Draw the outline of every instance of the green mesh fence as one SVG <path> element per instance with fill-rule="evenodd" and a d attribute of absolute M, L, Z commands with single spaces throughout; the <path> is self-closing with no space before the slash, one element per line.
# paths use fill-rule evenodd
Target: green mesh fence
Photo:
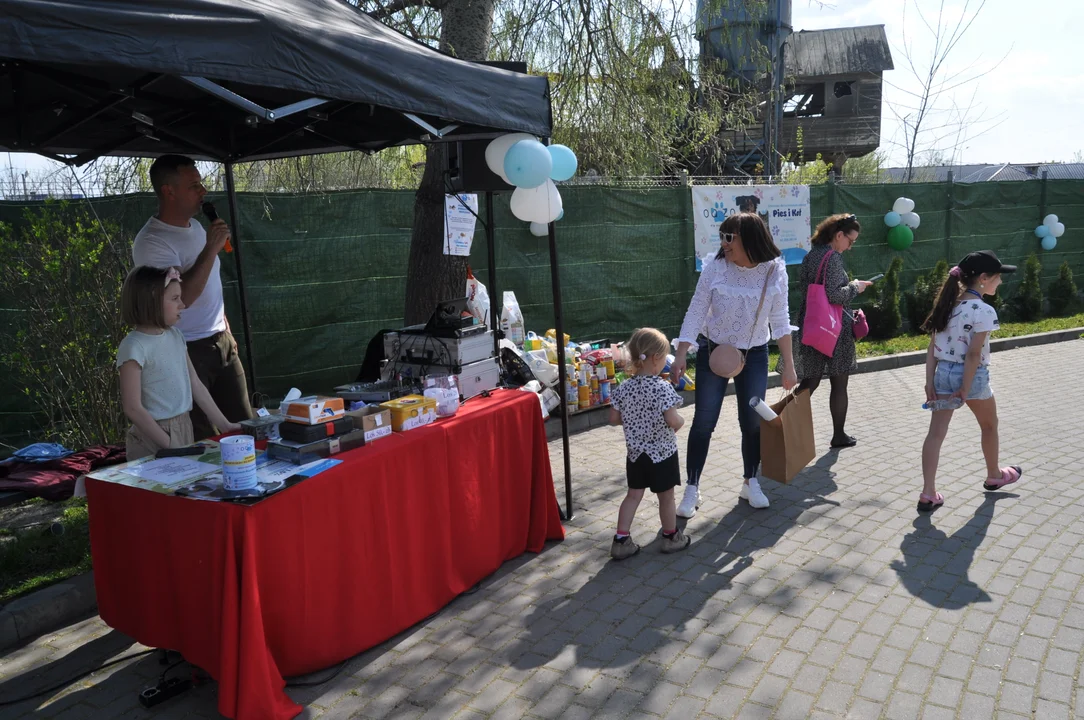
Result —
<path fill-rule="evenodd" d="M 368 342 L 378 330 L 401 326 L 414 194 L 410 191 L 368 190 L 309 195 L 242 194 L 238 198 L 248 300 L 259 392 L 278 397 L 292 385 L 307 391 L 325 391 L 356 376 Z M 565 217 L 557 225 L 566 330 L 578 339 L 623 338 L 640 325 L 655 325 L 671 336 L 677 333 L 695 283 L 691 198 L 687 188 L 622 189 L 610 187 L 564 187 Z M 1084 277 L 1084 182 L 1050 181 L 1042 182 L 996 182 L 980 184 L 826 185 L 811 187 L 811 209 L 814 219 L 836 212 L 855 212 L 866 229 L 846 260 L 850 270 L 863 278 L 885 270 L 895 255 L 887 246 L 883 216 L 899 195 L 911 196 L 922 219 L 914 245 L 905 253 L 901 290 L 910 289 L 916 276 L 943 258 L 954 261 L 973 249 L 993 248 L 1005 262 L 1022 264 L 1028 255 L 1039 250 L 1045 286 L 1066 259 L 1079 277 Z M 536 238 L 508 211 L 508 195 L 495 197 L 497 288 L 488 288 L 498 314 L 503 289 L 515 290 L 528 328 L 541 332 L 554 325 L 547 238 Z M 0 441 L 15 445 L 31 439 L 36 419 L 13 377 L 0 373 Z M 90 201 L 98 214 L 133 236 L 155 207 L 151 195 L 132 195 Z M 241 347 L 244 343 L 233 255 L 221 256 L 227 312 Z M 1032 230 L 1048 212 L 1057 213 L 1068 229 L 1053 252 L 1041 252 Z M 13 300 L 0 287 L 0 338 L 11 344 L 17 317 Z M 479 227 L 470 260 L 477 277 L 488 284 L 485 236 Z M 16 224 L 39 203 L 0 203 L 0 221 Z M 1020 278 L 1011 278 L 1001 293 L 1010 296 Z M 225 216 L 225 199 L 213 198 Z"/>

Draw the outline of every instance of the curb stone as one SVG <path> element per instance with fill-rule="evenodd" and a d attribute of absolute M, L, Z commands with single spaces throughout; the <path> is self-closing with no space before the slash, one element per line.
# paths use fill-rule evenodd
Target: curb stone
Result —
<path fill-rule="evenodd" d="M 64 626 L 75 620 L 91 615 L 96 611 L 96 596 L 92 571 L 52 585 L 12 601 L 0 609 L 0 651 L 6 650 L 33 638 Z"/>
<path fill-rule="evenodd" d="M 1007 338 L 991 340 L 991 352 L 995 352 L 1073 340 L 1080 338 L 1084 328 L 1073 328 Z M 926 357 L 926 351 L 915 351 L 860 359 L 855 374 L 876 372 L 923 364 Z M 579 434 L 600 426 L 608 425 L 608 408 L 602 407 L 582 412 L 569 418 L 569 435 Z M 561 438 L 561 424 L 559 416 L 546 419 L 545 427 L 548 441 Z M 769 372 L 767 388 L 771 389 L 780 387 L 781 381 L 779 374 L 775 372 Z M 695 402 L 695 392 L 679 392 L 684 401 L 684 407 L 691 407 Z"/>

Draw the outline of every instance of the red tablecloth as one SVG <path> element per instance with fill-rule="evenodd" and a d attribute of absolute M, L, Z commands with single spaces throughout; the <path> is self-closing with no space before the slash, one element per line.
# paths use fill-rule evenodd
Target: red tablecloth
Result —
<path fill-rule="evenodd" d="M 99 613 L 106 623 L 149 646 L 175 649 L 219 681 L 219 712 L 232 718 L 266 720 L 292 718 L 302 710 L 284 694 L 284 678 L 326 668 L 381 642 L 420 621 L 524 551 L 540 552 L 546 540 L 564 539 L 538 400 L 534 393 L 503 391 L 467 402 L 455 417 L 338 455 L 343 463 L 252 506 L 180 498 L 95 480 L 87 480 L 92 552 Z"/>

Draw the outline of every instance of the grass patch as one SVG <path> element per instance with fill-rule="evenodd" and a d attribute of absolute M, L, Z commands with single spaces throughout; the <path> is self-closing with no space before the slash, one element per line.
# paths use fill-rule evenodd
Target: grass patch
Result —
<path fill-rule="evenodd" d="M 886 356 L 902 353 L 927 350 L 929 340 L 926 334 L 900 336 L 887 340 L 873 340 L 865 339 L 857 343 L 856 349 L 858 358 Z M 993 334 L 994 339 L 1011 337 L 1084 327 L 1084 313 L 1066 317 L 1045 319 L 1033 322 L 1024 322 L 1004 323 L 998 331 Z M 774 371 L 778 363 L 779 353 L 777 348 L 771 347 L 769 359 L 769 370 Z M 695 378 L 695 359 L 691 357 L 689 373 Z"/>
<path fill-rule="evenodd" d="M 62 517 L 57 521 L 64 529 L 63 534 L 53 534 L 48 523 L 25 528 L 0 530 L 0 604 L 6 603 L 17 597 L 90 570 L 91 562 L 87 506 L 84 498 L 66 500 Z"/>

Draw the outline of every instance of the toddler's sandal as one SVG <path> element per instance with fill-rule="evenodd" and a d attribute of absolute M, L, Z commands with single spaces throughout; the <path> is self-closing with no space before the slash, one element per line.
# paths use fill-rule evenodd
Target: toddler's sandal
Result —
<path fill-rule="evenodd" d="M 1001 478 L 987 478 L 983 486 L 986 491 L 995 491 L 1007 485 L 1017 482 L 1021 477 L 1023 472 L 1021 466 L 1011 466 L 1001 469 Z"/>
<path fill-rule="evenodd" d="M 938 492 L 931 496 L 921 492 L 917 507 L 918 511 L 925 512 L 931 512 L 944 504 L 944 498 L 942 494 Z"/>

